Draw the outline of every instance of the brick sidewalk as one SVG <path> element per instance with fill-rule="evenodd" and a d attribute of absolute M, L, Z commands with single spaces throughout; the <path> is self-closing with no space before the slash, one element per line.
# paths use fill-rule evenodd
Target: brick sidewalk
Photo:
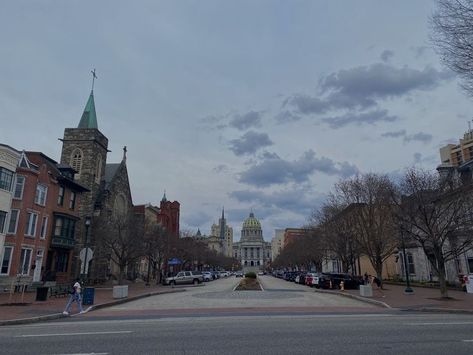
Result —
<path fill-rule="evenodd" d="M 62 313 L 68 300 L 69 296 L 57 298 L 53 297 L 49 297 L 47 301 L 35 301 L 36 296 L 36 292 L 29 292 L 24 294 L 24 305 L 9 305 L 10 297 L 8 293 L 0 293 L 0 321 L 38 317 Z M 157 285 L 146 286 L 142 283 L 129 284 L 128 298 L 147 295 L 151 293 L 153 294 L 166 293 L 172 290 L 170 288 Z M 95 287 L 94 305 L 98 305 L 117 301 L 113 297 L 113 290 L 111 286 L 105 287 Z M 21 303 L 21 294 L 14 294 L 10 303 Z M 77 313 L 77 304 L 73 304 L 71 314 Z M 83 306 L 85 310 L 89 306 Z"/>
<path fill-rule="evenodd" d="M 385 284 L 382 293 L 374 288 L 371 299 L 383 302 L 394 308 L 403 309 L 426 310 L 430 309 L 451 310 L 460 310 L 473 312 L 473 294 L 469 294 L 465 292 L 452 290 L 448 290 L 450 299 L 446 300 L 440 299 L 440 289 L 419 287 L 412 287 L 415 293 L 411 295 L 404 295 L 405 286 Z M 359 296 L 359 290 L 347 290 L 343 292 L 353 295 Z M 340 291 L 332 291 L 337 293 Z"/>

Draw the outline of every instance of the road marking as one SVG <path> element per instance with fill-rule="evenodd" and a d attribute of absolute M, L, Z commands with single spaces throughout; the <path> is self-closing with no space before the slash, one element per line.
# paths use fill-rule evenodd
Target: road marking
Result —
<path fill-rule="evenodd" d="M 473 322 L 425 322 L 421 323 L 408 323 L 405 325 L 421 326 L 440 325 L 472 325 L 473 323 Z"/>
<path fill-rule="evenodd" d="M 90 332 L 70 333 L 65 333 L 45 334 L 39 334 L 23 335 L 15 336 L 16 338 L 37 337 L 61 336 L 68 336 L 89 335 L 96 335 L 117 334 L 121 334 L 132 333 L 132 331 L 109 331 L 105 332 Z"/>
<path fill-rule="evenodd" d="M 469 339 L 471 340 L 461 340 L 464 342 L 473 342 L 473 339 Z"/>
<path fill-rule="evenodd" d="M 108 353 L 65 353 L 63 354 L 55 354 L 58 355 L 108 355 Z"/>

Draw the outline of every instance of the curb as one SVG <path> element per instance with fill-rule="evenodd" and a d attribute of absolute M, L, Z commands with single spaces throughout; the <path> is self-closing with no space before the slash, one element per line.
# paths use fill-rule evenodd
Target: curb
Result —
<path fill-rule="evenodd" d="M 151 292 L 130 297 L 94 305 L 87 308 L 87 312 L 89 312 L 100 309 L 117 305 L 157 295 L 172 293 L 185 292 L 185 289 L 172 289 L 163 291 Z M 15 319 L 9 320 L 0 320 L 0 326 L 16 325 L 23 324 L 35 323 L 44 321 L 70 317 L 62 314 L 63 313 L 55 313 L 47 315 L 28 318 Z M 77 315 L 75 314 L 71 316 L 74 317 Z"/>
<path fill-rule="evenodd" d="M 359 296 L 353 295 L 349 293 L 345 293 L 337 291 L 328 291 L 319 289 L 315 289 L 314 291 L 319 293 L 332 294 L 338 295 L 349 298 L 355 299 L 363 302 L 372 304 L 385 308 L 392 309 L 392 307 L 388 305 L 388 304 L 384 302 L 371 299 Z"/>
<path fill-rule="evenodd" d="M 457 309 L 436 308 L 421 307 L 419 308 L 398 308 L 402 311 L 411 312 L 416 312 L 435 313 L 440 313 L 461 314 L 473 314 L 473 310 Z"/>

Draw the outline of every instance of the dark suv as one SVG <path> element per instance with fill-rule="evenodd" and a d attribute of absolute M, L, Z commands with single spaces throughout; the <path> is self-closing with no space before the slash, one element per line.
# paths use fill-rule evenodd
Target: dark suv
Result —
<path fill-rule="evenodd" d="M 328 274 L 322 274 L 326 276 L 324 278 L 323 287 L 320 283 L 320 277 L 319 280 L 319 284 L 321 288 L 330 288 L 330 282 L 331 280 L 331 285 L 333 289 L 339 289 L 341 281 L 343 280 L 345 289 L 357 289 L 361 283 L 361 278 L 349 274 L 341 273 L 326 273 Z"/>

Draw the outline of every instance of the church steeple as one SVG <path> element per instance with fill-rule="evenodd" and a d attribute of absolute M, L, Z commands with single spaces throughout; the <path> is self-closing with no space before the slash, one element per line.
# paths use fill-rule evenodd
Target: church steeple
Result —
<path fill-rule="evenodd" d="M 79 124 L 77 128 L 93 128 L 98 129 L 96 114 L 93 90 L 92 90 L 90 94 Z"/>

